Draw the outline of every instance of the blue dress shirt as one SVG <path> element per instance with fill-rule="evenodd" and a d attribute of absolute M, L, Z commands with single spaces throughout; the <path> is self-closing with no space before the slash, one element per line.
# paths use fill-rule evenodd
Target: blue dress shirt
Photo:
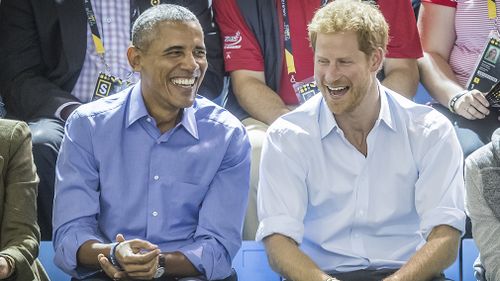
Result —
<path fill-rule="evenodd" d="M 79 107 L 67 122 L 65 134 L 57 163 L 54 211 L 54 231 L 55 263 L 66 272 L 78 278 L 90 272 L 77 264 L 77 251 L 84 242 L 93 239 L 106 243 L 114 241 L 116 234 L 123 233 L 126 239 L 144 239 L 158 245 L 162 252 L 180 251 L 190 260 L 192 264 L 210 280 L 225 278 L 231 274 L 231 261 L 241 245 L 241 229 L 247 202 L 250 162 L 250 146 L 246 132 L 240 122 L 228 112 L 202 97 L 197 97 L 193 106 L 184 110 L 181 122 L 162 135 L 156 126 L 155 121 L 148 113 L 141 94 L 140 83 L 124 92 Z"/>
<path fill-rule="evenodd" d="M 367 138 L 367 156 L 363 155 L 347 140 L 321 95 L 317 95 L 296 110 L 281 117 L 269 128 L 267 138 L 263 146 L 258 194 L 258 210 L 260 223 L 257 235 L 258 240 L 274 233 L 279 233 L 292 238 L 299 243 L 302 250 L 323 270 L 344 272 L 365 269 L 399 268 L 423 245 L 432 229 L 439 224 L 448 225 L 463 232 L 465 224 L 463 166 L 462 152 L 451 123 L 441 114 L 429 107 L 416 104 L 379 85 L 381 104 L 379 115 Z"/>

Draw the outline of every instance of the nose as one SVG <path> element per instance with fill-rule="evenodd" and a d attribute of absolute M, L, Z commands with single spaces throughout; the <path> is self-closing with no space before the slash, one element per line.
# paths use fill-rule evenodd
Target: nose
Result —
<path fill-rule="evenodd" d="M 336 63 L 331 63 L 326 70 L 325 77 L 326 82 L 330 84 L 331 84 L 338 80 L 342 75 L 340 70 Z"/>
<path fill-rule="evenodd" d="M 195 57 L 192 53 L 188 53 L 184 58 L 182 65 L 183 69 L 188 70 L 186 71 L 194 72 L 198 69 L 200 68 L 199 64 Z"/>

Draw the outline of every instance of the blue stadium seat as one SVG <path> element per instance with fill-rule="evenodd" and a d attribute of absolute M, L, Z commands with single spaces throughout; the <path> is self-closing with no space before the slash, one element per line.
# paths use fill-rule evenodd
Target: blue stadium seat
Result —
<path fill-rule="evenodd" d="M 473 266 L 474 262 L 478 256 L 479 252 L 477 247 L 473 239 L 463 239 L 462 242 L 462 280 L 465 281 L 476 281 L 476 278 L 474 276 L 474 271 Z"/>
<path fill-rule="evenodd" d="M 414 102 L 421 104 L 425 104 L 429 102 L 433 101 L 433 98 L 429 95 L 427 91 L 421 83 L 419 83 L 418 86 L 416 94 L 413 100 L 414 100 Z"/>
<path fill-rule="evenodd" d="M 238 275 L 238 281 L 280 281 L 279 275 L 272 271 L 269 265 L 266 253 L 262 243 L 253 241 L 243 241 L 242 246 L 233 261 L 233 267 L 236 271 Z"/>
<path fill-rule="evenodd" d="M 233 261 L 233 268 L 237 271 L 239 281 L 280 281 L 279 275 L 272 271 L 268 263 L 266 252 L 262 243 L 253 241 L 243 241 L 242 246 Z M 460 261 L 458 255 L 457 258 L 451 266 L 444 271 L 446 277 L 455 281 L 460 281 Z M 464 281 L 468 281 L 465 278 Z M 472 269 L 472 262 L 471 267 Z"/>
<path fill-rule="evenodd" d="M 53 247 L 52 245 L 52 241 L 41 241 L 40 244 L 39 256 L 38 258 L 42 264 L 46 271 L 52 281 L 70 281 L 71 277 L 62 271 L 53 263 L 54 253 Z"/>
<path fill-rule="evenodd" d="M 460 281 L 460 256 L 458 252 L 457 257 L 454 263 L 444 271 L 446 278 L 456 281 Z"/>

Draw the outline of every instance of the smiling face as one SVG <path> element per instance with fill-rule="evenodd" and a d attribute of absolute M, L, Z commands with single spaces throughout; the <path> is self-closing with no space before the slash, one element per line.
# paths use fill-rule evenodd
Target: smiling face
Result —
<path fill-rule="evenodd" d="M 207 68 L 206 52 L 202 28 L 198 23 L 193 21 L 185 22 L 173 22 L 165 21 L 157 24 L 154 30 L 155 34 L 144 50 L 133 46 L 129 48 L 128 56 L 131 66 L 141 74 L 141 89 L 146 106 L 151 113 L 164 111 L 177 112 L 181 109 L 189 107 L 193 104 L 196 94 L 201 84 Z"/>
<path fill-rule="evenodd" d="M 328 33 L 318 33 L 315 45 L 315 60 L 314 69 L 316 82 L 330 110 L 336 115 L 348 114 L 357 111 L 361 111 L 377 99 L 376 73 L 382 61 L 383 53 L 382 49 L 374 51 L 372 55 L 367 55 L 359 49 L 358 41 L 356 33 L 351 31 L 346 32 Z"/>

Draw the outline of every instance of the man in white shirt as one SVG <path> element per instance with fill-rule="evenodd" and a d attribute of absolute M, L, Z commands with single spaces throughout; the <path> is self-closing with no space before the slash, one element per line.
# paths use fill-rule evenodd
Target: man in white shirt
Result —
<path fill-rule="evenodd" d="M 309 26 L 309 35 L 315 56 L 315 79 L 322 94 L 316 96 L 294 111 L 278 119 L 270 128 L 263 149 L 258 197 L 259 227 L 256 240 L 264 240 L 272 268 L 290 281 L 328 280 L 416 280 L 445 280 L 441 274 L 456 258 L 459 241 L 465 222 L 462 153 L 452 126 L 445 117 L 428 107 L 416 104 L 382 86 L 375 77 L 383 61 L 388 39 L 387 25 L 381 13 L 369 3 L 349 0 L 336 0 L 318 11 Z"/>

